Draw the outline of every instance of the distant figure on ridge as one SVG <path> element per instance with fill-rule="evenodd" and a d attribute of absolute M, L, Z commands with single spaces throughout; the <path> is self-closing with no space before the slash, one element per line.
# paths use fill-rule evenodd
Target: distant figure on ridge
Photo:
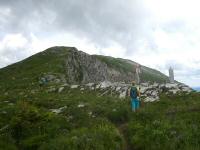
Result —
<path fill-rule="evenodd" d="M 131 105 L 132 111 L 136 112 L 137 109 L 139 109 L 139 105 L 140 106 L 138 97 L 140 97 L 140 93 L 136 86 L 135 85 L 135 81 L 132 81 L 132 85 L 130 91 L 129 90 L 129 95 L 131 98 Z"/>

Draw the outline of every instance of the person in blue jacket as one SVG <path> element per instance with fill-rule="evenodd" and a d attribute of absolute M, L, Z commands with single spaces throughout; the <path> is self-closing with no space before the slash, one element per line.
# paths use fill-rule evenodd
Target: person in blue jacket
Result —
<path fill-rule="evenodd" d="M 139 98 L 140 97 L 140 93 L 135 84 L 135 81 L 132 81 L 132 85 L 130 89 L 129 94 L 131 98 L 131 107 L 133 112 L 135 112 L 139 109 L 140 105 Z"/>

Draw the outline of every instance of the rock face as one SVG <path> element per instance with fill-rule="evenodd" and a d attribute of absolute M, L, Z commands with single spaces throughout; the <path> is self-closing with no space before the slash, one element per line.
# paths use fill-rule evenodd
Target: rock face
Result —
<path fill-rule="evenodd" d="M 68 57 L 66 60 L 66 74 L 69 83 L 79 83 L 77 82 L 83 83 L 87 83 L 91 81 L 95 82 L 99 81 L 103 81 L 107 79 L 108 76 L 107 65 L 99 61 L 94 57 L 87 54 L 83 52 L 76 51 L 72 50 L 74 51 L 69 51 Z"/>
<path fill-rule="evenodd" d="M 134 79 L 134 74 L 130 72 L 121 72 L 113 68 L 111 68 L 105 63 L 99 60 L 97 56 L 91 55 L 88 54 L 81 51 L 79 51 L 76 49 L 68 52 L 68 56 L 65 63 L 65 67 L 67 80 L 69 83 L 86 83 L 93 82 L 93 83 L 106 81 L 107 80 L 114 82 L 117 81 L 130 81 Z"/>

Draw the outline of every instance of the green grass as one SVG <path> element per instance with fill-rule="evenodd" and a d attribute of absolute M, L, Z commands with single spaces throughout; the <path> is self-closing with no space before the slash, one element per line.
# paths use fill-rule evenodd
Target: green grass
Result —
<path fill-rule="evenodd" d="M 65 59 L 71 48 L 59 47 L 59 54 L 52 49 L 42 52 L 14 65 L 9 66 L 0 70 L 0 149 L 7 150 L 41 150 L 45 149 L 56 150 L 81 150 L 128 150 L 132 149 L 141 150 L 173 149 L 188 150 L 200 150 L 200 95 L 199 93 L 184 94 L 172 96 L 161 95 L 161 100 L 158 102 L 144 104 L 137 113 L 131 112 L 130 103 L 129 99 L 122 100 L 114 96 L 108 96 L 100 97 L 98 91 L 90 91 L 86 90 L 82 92 L 76 89 L 65 88 L 64 92 L 46 92 L 52 86 L 59 88 L 60 84 L 49 83 L 41 87 L 39 85 L 39 78 L 46 73 L 57 75 L 63 74 L 65 70 L 64 65 Z M 132 67 L 121 60 L 108 57 L 98 56 L 103 61 L 112 67 L 117 69 L 121 67 L 120 71 L 131 71 Z M 147 69 L 149 71 L 143 73 L 144 78 L 151 81 L 160 79 L 165 81 L 165 77 L 155 70 Z M 63 111 L 58 114 L 51 112 L 51 109 L 57 109 L 63 107 Z M 77 106 L 81 104 L 85 105 L 81 109 Z"/>
<path fill-rule="evenodd" d="M 183 149 L 188 150 L 199 149 L 200 129 L 200 108 L 200 94 L 194 93 L 188 95 L 184 94 L 175 96 L 171 96 L 161 95 L 161 100 L 158 102 L 144 104 L 139 111 L 136 113 L 131 112 L 129 99 L 122 100 L 109 96 L 103 97 L 99 97 L 97 92 L 85 91 L 81 93 L 77 90 L 66 89 L 61 93 L 47 93 L 42 89 L 34 95 L 27 93 L 28 97 L 27 99 L 22 96 L 17 96 L 17 93 L 1 97 L 0 110 L 8 112 L 6 114 L 0 113 L 1 118 L 0 128 L 9 125 L 8 129 L 0 132 L 0 145 L 4 147 L 4 149 L 18 149 L 22 150 L 29 149 L 72 149 L 77 150 L 81 148 L 90 150 L 94 149 L 101 150 L 105 149 L 116 150 L 116 149 L 123 150 L 130 148 L 139 149 L 146 149 L 150 150 L 159 149 Z M 66 106 L 61 114 L 55 114 L 50 111 L 50 109 L 54 109 Z M 83 108 L 78 107 L 79 104 L 84 104 Z M 15 105 L 8 105 L 11 101 Z M 10 102 L 3 102 L 7 100 Z"/>
<path fill-rule="evenodd" d="M 60 74 L 64 73 L 65 70 L 64 65 L 64 61 L 66 58 L 68 51 L 72 48 L 68 47 L 59 47 L 61 48 L 57 48 L 57 52 L 52 51 L 53 48 L 48 49 L 45 51 L 32 56 L 22 61 L 12 65 L 6 67 L 0 70 L 0 89 L 1 91 L 12 90 L 18 88 L 26 88 L 30 87 L 33 88 L 37 85 L 39 78 L 40 77 L 46 73 L 56 74 Z"/>
<path fill-rule="evenodd" d="M 165 83 L 169 81 L 168 77 L 160 72 L 154 69 L 153 69 L 143 66 L 141 77 L 141 82 L 147 81 L 154 82 L 156 81 L 158 83 Z"/>
<path fill-rule="evenodd" d="M 133 72 L 133 66 L 130 64 L 126 62 L 119 58 L 115 58 L 107 56 L 95 55 L 97 58 L 108 65 L 108 67 L 113 68 L 120 71 L 120 72 L 124 72 L 128 73 L 129 72 Z"/>

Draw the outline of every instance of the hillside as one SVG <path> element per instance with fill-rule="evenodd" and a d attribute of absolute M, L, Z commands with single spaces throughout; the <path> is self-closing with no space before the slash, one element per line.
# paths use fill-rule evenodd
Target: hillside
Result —
<path fill-rule="evenodd" d="M 175 85 L 171 84 L 163 84 L 168 78 L 156 70 L 142 66 L 142 79 L 141 90 L 149 97 L 164 87 L 168 89 L 168 93 L 164 92 L 158 93 L 160 99 L 151 103 L 143 103 L 143 98 L 141 102 L 141 108 L 137 113 L 133 113 L 130 108 L 130 102 L 128 97 L 126 97 L 128 84 L 133 78 L 133 68 L 137 63 L 119 58 L 114 58 L 105 56 L 89 55 L 72 47 L 53 47 L 30 57 L 22 61 L 0 69 L 0 149 L 7 150 L 108 150 L 130 150 L 134 149 L 139 150 L 143 149 L 152 150 L 158 149 L 167 150 L 178 150 L 176 149 L 191 150 L 200 149 L 200 121 L 199 123 L 200 94 L 193 91 L 187 92 L 189 88 L 180 84 Z M 157 82 L 152 84 L 146 81 Z M 178 94 L 170 94 L 174 92 Z"/>
<path fill-rule="evenodd" d="M 13 64 L 2 69 L 0 69 L 0 90 L 6 91 L 6 89 L 15 88 L 15 89 L 23 87 L 36 87 L 38 83 L 40 77 L 48 74 L 50 75 L 54 75 L 64 83 L 68 83 L 72 84 L 79 83 L 83 83 L 98 82 L 106 80 L 115 82 L 119 82 L 123 81 L 128 82 L 132 81 L 134 78 L 134 68 L 137 63 L 127 60 L 116 58 L 109 57 L 105 56 L 89 55 L 83 52 L 79 51 L 73 47 L 53 47 L 30 57 L 20 62 Z M 164 82 L 168 81 L 168 77 L 158 71 L 142 66 L 142 71 L 141 78 L 142 82 L 148 81 L 155 82 Z"/>

